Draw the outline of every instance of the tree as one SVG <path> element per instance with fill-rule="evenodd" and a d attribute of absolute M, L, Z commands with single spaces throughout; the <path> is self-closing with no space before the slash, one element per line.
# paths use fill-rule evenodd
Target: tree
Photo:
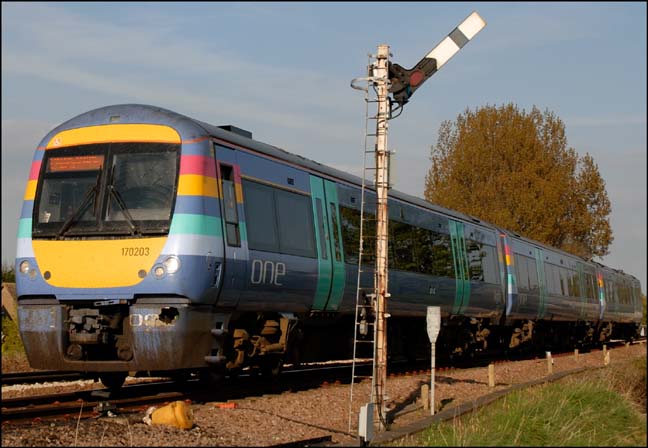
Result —
<path fill-rule="evenodd" d="M 2 282 L 4 283 L 6 282 L 11 283 L 15 282 L 15 271 L 13 266 L 8 264 L 9 263 L 2 263 Z"/>
<path fill-rule="evenodd" d="M 501 107 L 487 106 L 466 111 L 458 116 L 455 122 L 445 121 L 441 124 L 437 143 L 431 150 L 432 165 L 426 177 L 425 198 L 430 202 L 474 216 L 525 236 L 586 258 L 606 255 L 613 238 L 609 220 L 611 209 L 604 182 L 593 159 L 589 154 L 579 157 L 575 150 L 567 145 L 564 123 L 550 111 L 541 112 L 535 105 L 530 112 L 519 111 L 516 105 L 510 103 Z"/>

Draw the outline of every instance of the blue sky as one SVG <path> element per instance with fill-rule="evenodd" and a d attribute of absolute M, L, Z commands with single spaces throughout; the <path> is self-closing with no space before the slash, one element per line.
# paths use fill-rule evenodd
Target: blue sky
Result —
<path fill-rule="evenodd" d="M 375 53 L 379 44 L 389 44 L 393 62 L 410 68 L 475 9 L 486 21 L 488 26 L 418 90 L 400 117 L 390 122 L 389 143 L 395 154 L 396 189 L 422 197 L 425 175 L 430 166 L 430 146 L 436 142 L 440 121 L 453 120 L 467 108 L 513 102 L 526 111 L 534 106 L 554 112 L 566 125 L 568 144 L 580 154 L 591 153 L 598 165 L 612 203 L 611 223 L 615 237 L 608 256 L 599 261 L 637 276 L 646 292 L 646 102 L 646 2 L 587 3 L 407 2 L 237 3 L 233 2 L 75 3 L 2 2 L 2 263 L 14 263 L 18 217 L 34 149 L 47 132 L 57 125 L 85 111 L 110 104 L 139 103 L 158 105 L 216 125 L 232 124 L 252 131 L 255 138 L 316 161 L 359 174 L 361 169 L 364 122 L 363 94 L 349 87 L 352 78 L 365 76 L 368 53 Z"/>

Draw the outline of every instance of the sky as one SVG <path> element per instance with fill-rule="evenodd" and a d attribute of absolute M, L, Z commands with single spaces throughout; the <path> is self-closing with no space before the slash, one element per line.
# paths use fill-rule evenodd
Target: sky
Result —
<path fill-rule="evenodd" d="M 365 76 L 370 54 L 375 54 L 379 44 L 389 44 L 392 62 L 411 68 L 474 10 L 484 18 L 488 25 L 416 92 L 401 115 L 389 123 L 389 149 L 393 151 L 394 188 L 422 198 L 426 173 L 430 167 L 430 147 L 436 143 L 441 122 L 482 106 L 514 103 L 521 110 L 549 110 L 564 122 L 569 146 L 582 155 L 591 153 L 604 180 L 612 207 L 610 218 L 614 236 L 609 255 L 596 260 L 636 276 L 646 293 L 647 226 L 646 63 L 646 2 L 539 2 L 239 2 L 73 2 L 2 2 L 2 145 L 2 264 L 14 264 L 19 214 L 34 151 L 45 134 L 64 121 L 87 111 L 112 104 L 135 103 L 160 106 L 218 126 L 229 124 L 251 131 L 256 139 L 333 167 L 360 175 L 362 171 L 365 117 L 364 93 L 350 88 L 351 79 Z"/>

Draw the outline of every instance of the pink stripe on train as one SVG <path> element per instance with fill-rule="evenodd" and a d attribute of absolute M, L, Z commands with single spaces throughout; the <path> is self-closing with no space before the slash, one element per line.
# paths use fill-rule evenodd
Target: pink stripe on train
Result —
<path fill-rule="evenodd" d="M 194 155 L 182 155 L 180 165 L 180 174 L 198 174 L 210 177 L 216 177 L 216 172 L 215 163 L 213 159 L 209 157 Z"/>

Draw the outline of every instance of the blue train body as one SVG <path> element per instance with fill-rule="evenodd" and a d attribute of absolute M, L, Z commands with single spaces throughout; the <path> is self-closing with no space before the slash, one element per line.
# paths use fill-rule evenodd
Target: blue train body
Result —
<path fill-rule="evenodd" d="M 171 371 L 217 367 L 236 371 L 250 365 L 273 370 L 285 360 L 348 356 L 355 316 L 361 193 L 361 179 L 252 139 L 250 134 L 232 126 L 216 127 L 164 109 L 141 105 L 118 105 L 89 111 L 55 128 L 42 141 L 35 154 L 21 214 L 16 263 L 20 329 L 31 366 L 38 368 L 98 372 L 107 383 L 126 371 Z M 393 345 L 409 356 L 426 345 L 423 322 L 414 330 L 411 323 L 425 316 L 427 306 L 440 306 L 444 323 L 441 344 L 455 354 L 485 348 L 488 340 L 514 348 L 528 343 L 551 344 L 567 337 L 575 343 L 599 342 L 614 337 L 634 338 L 641 318 L 640 285 L 634 277 L 534 242 L 470 217 L 393 190 L 390 194 L 390 335 L 400 340 Z M 373 277 L 370 241 L 365 252 L 362 283 L 370 285 Z M 368 190 L 365 213 L 374 213 L 375 196 Z"/>

